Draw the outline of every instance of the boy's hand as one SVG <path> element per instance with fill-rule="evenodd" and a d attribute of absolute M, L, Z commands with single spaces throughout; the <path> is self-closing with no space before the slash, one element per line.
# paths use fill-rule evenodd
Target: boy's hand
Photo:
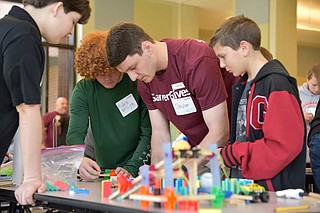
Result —
<path fill-rule="evenodd" d="M 101 170 L 98 164 L 94 161 L 89 158 L 85 157 L 84 157 L 80 165 L 79 170 L 80 175 L 83 180 L 88 181 L 92 181 L 100 177 Z"/>
<path fill-rule="evenodd" d="M 115 171 L 117 175 L 118 178 L 120 175 L 124 175 L 127 179 L 132 178 L 134 177 L 128 172 L 128 171 L 121 167 L 117 167 Z"/>
<path fill-rule="evenodd" d="M 304 112 L 304 117 L 307 123 L 310 123 L 314 118 L 313 114 L 309 112 Z"/>
<path fill-rule="evenodd" d="M 20 205 L 34 205 L 35 203 L 35 201 L 33 197 L 33 194 L 36 192 L 42 193 L 46 191 L 46 187 L 45 184 L 43 184 L 41 180 L 37 178 L 32 178 L 28 179 L 23 181 L 23 182 L 17 190 L 16 188 L 15 195 L 15 196 Z"/>
<path fill-rule="evenodd" d="M 218 148 L 217 150 L 218 160 L 218 164 L 220 167 L 224 165 L 222 157 L 220 153 L 221 149 L 222 148 Z"/>

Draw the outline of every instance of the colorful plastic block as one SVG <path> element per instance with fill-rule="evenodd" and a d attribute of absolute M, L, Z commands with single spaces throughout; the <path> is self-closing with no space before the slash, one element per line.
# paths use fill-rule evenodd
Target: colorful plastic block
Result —
<path fill-rule="evenodd" d="M 106 198 L 110 196 L 112 192 L 112 181 L 110 180 L 104 180 L 101 182 L 102 188 L 101 194 L 103 198 Z"/>

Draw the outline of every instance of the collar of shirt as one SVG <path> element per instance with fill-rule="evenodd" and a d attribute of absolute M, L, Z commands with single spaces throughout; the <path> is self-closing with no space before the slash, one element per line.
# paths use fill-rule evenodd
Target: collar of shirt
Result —
<path fill-rule="evenodd" d="M 34 20 L 26 10 L 22 9 L 22 8 L 17 6 L 13 6 L 11 10 L 9 11 L 8 15 L 12 16 L 20 20 L 24 20 L 30 23 L 31 24 L 38 30 L 39 34 L 40 35 L 41 35 L 40 28 L 39 30 L 38 26 Z"/>

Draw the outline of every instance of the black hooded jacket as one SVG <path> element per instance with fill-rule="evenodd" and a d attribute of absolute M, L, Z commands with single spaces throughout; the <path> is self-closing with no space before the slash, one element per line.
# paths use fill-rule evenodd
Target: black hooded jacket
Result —
<path fill-rule="evenodd" d="M 232 114 L 230 143 L 221 150 L 221 153 L 226 166 L 233 168 L 240 165 L 243 178 L 253 179 L 257 183 L 263 186 L 269 191 L 274 191 L 288 189 L 304 188 L 305 180 L 305 166 L 306 156 L 305 135 L 306 129 L 299 97 L 296 80 L 290 76 L 282 64 L 277 60 L 272 60 L 264 65 L 253 80 L 248 95 L 246 117 L 246 142 L 239 142 L 235 141 L 237 113 L 239 102 L 247 81 L 248 77 L 246 73 L 233 88 Z"/>

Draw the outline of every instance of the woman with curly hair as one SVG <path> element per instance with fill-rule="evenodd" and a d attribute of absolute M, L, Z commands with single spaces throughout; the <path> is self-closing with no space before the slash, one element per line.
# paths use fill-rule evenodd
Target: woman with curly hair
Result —
<path fill-rule="evenodd" d="M 137 83 L 131 81 L 128 75 L 121 73 L 117 70 L 109 67 L 107 63 L 105 43 L 108 32 L 94 32 L 89 34 L 82 40 L 81 45 L 76 51 L 74 63 L 76 72 L 85 78 L 77 83 L 72 94 L 70 108 L 70 122 L 66 141 L 68 145 L 83 144 L 86 136 L 88 127 L 90 122 L 92 133 L 95 156 L 96 162 L 85 155 L 82 161 L 79 169 L 80 175 L 84 180 L 90 181 L 98 178 L 102 169 L 116 169 L 117 175 L 123 174 L 127 177 L 136 177 L 140 166 L 149 162 L 150 152 L 151 125 L 146 107 L 139 95 L 137 91 Z"/>

